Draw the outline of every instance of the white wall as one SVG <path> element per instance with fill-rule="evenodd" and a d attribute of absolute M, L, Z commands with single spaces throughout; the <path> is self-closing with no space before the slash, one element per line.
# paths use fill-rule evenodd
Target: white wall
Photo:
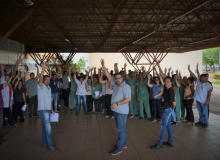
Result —
<path fill-rule="evenodd" d="M 165 57 L 161 63 L 161 65 L 162 69 L 171 67 L 173 68 L 171 69 L 176 69 L 181 70 L 183 76 L 184 75 L 189 75 L 188 68 L 188 64 L 192 65 L 191 66 L 191 70 L 194 72 L 195 72 L 195 68 L 197 63 L 201 64 L 199 66 L 200 71 L 202 71 L 202 50 L 198 50 L 200 51 L 187 52 L 182 54 L 172 53 L 170 53 Z M 127 70 L 132 69 L 130 70 L 134 70 L 134 69 L 126 60 L 121 53 L 90 53 L 90 67 L 101 67 L 100 60 L 102 58 L 104 58 L 106 66 L 109 70 L 113 70 L 114 63 L 118 63 L 119 71 L 124 65 L 124 63 L 127 63 L 128 67 L 127 66 Z M 139 63 L 149 63 L 143 56 Z M 135 54 L 133 53 L 131 53 L 134 58 Z M 150 66 L 146 66 L 147 68 Z"/>

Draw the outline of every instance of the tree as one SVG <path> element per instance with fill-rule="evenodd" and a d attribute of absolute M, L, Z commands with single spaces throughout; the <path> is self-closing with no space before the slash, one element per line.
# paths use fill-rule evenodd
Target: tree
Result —
<path fill-rule="evenodd" d="M 212 48 L 204 50 L 203 51 L 203 65 L 210 65 L 211 68 L 212 65 L 219 64 L 219 49 L 218 47 L 216 48 Z"/>
<path fill-rule="evenodd" d="M 85 58 L 83 55 L 83 57 L 79 59 L 80 60 L 76 62 L 77 73 L 78 71 L 79 73 L 83 71 L 81 70 L 84 70 L 86 66 Z"/>

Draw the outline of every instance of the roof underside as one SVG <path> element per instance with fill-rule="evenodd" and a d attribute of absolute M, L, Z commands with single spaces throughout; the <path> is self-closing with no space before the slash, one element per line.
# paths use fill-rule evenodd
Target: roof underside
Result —
<path fill-rule="evenodd" d="M 48 48 L 52 48 L 58 52 L 71 52 L 72 48 L 77 48 L 77 52 L 83 52 L 87 53 L 96 52 L 119 52 L 120 49 L 127 47 L 130 52 L 139 52 L 150 47 L 153 52 L 159 52 L 164 49 L 172 48 L 170 52 L 180 53 L 190 51 L 203 49 L 220 46 L 220 40 L 190 11 L 194 10 L 220 34 L 220 0 L 213 0 L 209 3 L 208 0 L 31 0 L 35 3 L 32 7 L 23 0 L 0 0 L 0 36 L 3 36 L 13 25 L 33 8 L 36 9 L 12 34 L 9 38 L 25 44 L 26 48 L 34 52 L 46 52 Z M 67 38 L 70 42 L 65 41 Z"/>

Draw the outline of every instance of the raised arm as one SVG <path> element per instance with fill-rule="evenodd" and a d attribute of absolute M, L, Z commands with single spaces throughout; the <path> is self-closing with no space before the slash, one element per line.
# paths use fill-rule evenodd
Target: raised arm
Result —
<path fill-rule="evenodd" d="M 49 76 L 50 80 L 52 77 L 52 71 L 49 65 L 48 64 Z"/>
<path fill-rule="evenodd" d="M 167 68 L 164 69 L 164 73 L 166 76 L 167 72 Z"/>
<path fill-rule="evenodd" d="M 170 74 L 171 69 L 172 71 L 172 67 L 171 67 L 169 68 L 168 69 L 168 77 L 172 76 Z"/>
<path fill-rule="evenodd" d="M 119 73 L 118 67 L 118 63 L 116 63 L 115 62 L 114 67 L 115 74 Z"/>
<path fill-rule="evenodd" d="M 39 79 L 40 78 L 39 69 L 37 64 L 35 64 L 35 66 L 37 69 L 37 73 L 36 77 Z M 51 78 L 50 77 L 50 79 L 51 79 Z"/>
<path fill-rule="evenodd" d="M 182 85 L 178 82 L 178 78 L 176 78 L 175 81 L 178 88 Z"/>
<path fill-rule="evenodd" d="M 8 82 L 3 84 L 3 88 L 10 84 L 10 83 L 12 79 L 14 75 L 15 77 L 15 73 L 13 71 L 11 76 L 12 77 L 10 77 Z"/>
<path fill-rule="evenodd" d="M 162 76 L 163 80 L 166 76 L 163 72 L 161 68 L 159 63 L 157 61 L 157 65 L 159 69 L 160 73 L 160 75 Z"/>
<path fill-rule="evenodd" d="M 103 74 L 102 72 L 99 80 L 99 82 L 102 84 L 106 84 L 107 81 L 106 80 L 102 80 L 103 76 Z"/>
<path fill-rule="evenodd" d="M 42 69 L 40 77 L 38 83 L 39 86 L 42 86 L 43 80 L 44 72 L 47 67 L 47 63 L 42 63 Z"/>
<path fill-rule="evenodd" d="M 179 73 L 180 82 L 185 86 L 188 85 L 183 81 L 180 70 Z"/>
<path fill-rule="evenodd" d="M 71 80 L 71 72 L 73 69 L 72 67 L 72 70 L 70 65 L 68 68 L 69 68 L 68 72 L 68 76 Z"/>
<path fill-rule="evenodd" d="M 18 79 L 19 73 L 18 73 L 14 79 L 12 81 L 12 85 L 14 85 L 16 79 Z"/>
<path fill-rule="evenodd" d="M 4 74 L 4 66 L 5 65 L 1 64 L 1 67 L 2 77 L 6 76 Z"/>
<path fill-rule="evenodd" d="M 198 76 L 199 79 L 200 77 L 200 73 L 198 67 L 199 64 L 197 63 L 196 67 Z"/>
<path fill-rule="evenodd" d="M 93 76 L 92 72 L 93 70 L 93 66 L 90 71 L 91 73 L 91 80 L 93 83 Z"/>
<path fill-rule="evenodd" d="M 124 67 L 124 71 L 126 79 L 129 79 L 129 75 L 128 77 L 126 66 L 127 68 L 127 64 L 125 62 Z"/>
<path fill-rule="evenodd" d="M 188 65 L 188 70 L 193 77 L 194 78 L 196 79 L 197 78 L 194 73 L 190 70 L 190 65 Z"/>
<path fill-rule="evenodd" d="M 104 59 L 100 59 L 102 60 L 100 61 L 103 68 L 106 76 L 108 79 L 109 80 L 111 81 L 111 75 L 107 69 L 106 68 L 104 64 Z"/>
<path fill-rule="evenodd" d="M 14 91 L 16 89 L 18 84 L 21 79 L 19 76 L 18 79 L 14 86 Z"/>
<path fill-rule="evenodd" d="M 160 76 L 159 76 L 161 84 L 164 86 L 164 81 L 162 77 Z"/>
<path fill-rule="evenodd" d="M 148 87 L 152 88 L 153 86 L 154 85 L 150 84 L 150 77 L 151 79 L 150 74 L 148 74 L 148 79 L 147 83 Z"/>

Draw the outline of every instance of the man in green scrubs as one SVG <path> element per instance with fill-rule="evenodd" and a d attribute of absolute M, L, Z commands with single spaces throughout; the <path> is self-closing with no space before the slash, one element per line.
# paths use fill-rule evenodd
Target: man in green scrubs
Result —
<path fill-rule="evenodd" d="M 72 69 L 72 74 L 69 68 L 69 77 L 71 80 L 70 96 L 70 111 L 73 112 L 73 109 L 77 106 L 74 106 L 78 104 L 77 101 L 76 90 L 77 92 L 77 85 L 74 79 L 74 75 L 73 70 L 74 70 L 76 66 L 74 64 L 74 67 Z M 74 103 L 75 100 L 75 105 Z"/>
<path fill-rule="evenodd" d="M 137 99 L 136 88 L 136 84 L 138 80 L 136 77 L 136 73 L 132 71 L 130 74 L 130 78 L 128 75 L 126 69 L 127 65 L 125 62 L 124 67 L 125 77 L 128 81 L 128 85 L 130 86 L 131 90 L 131 101 L 129 102 L 130 118 L 133 118 L 135 114 L 136 119 L 137 117 L 138 119 L 138 104 Z"/>
<path fill-rule="evenodd" d="M 140 119 L 143 119 L 144 118 L 143 105 L 145 109 L 145 111 L 147 114 L 147 119 L 150 120 L 151 120 L 150 106 L 149 101 L 149 94 L 148 90 L 147 81 L 143 76 L 143 73 L 139 73 L 139 79 L 136 84 L 137 88 L 136 93 L 137 91 L 137 101 L 141 102 L 140 103 Z"/>

